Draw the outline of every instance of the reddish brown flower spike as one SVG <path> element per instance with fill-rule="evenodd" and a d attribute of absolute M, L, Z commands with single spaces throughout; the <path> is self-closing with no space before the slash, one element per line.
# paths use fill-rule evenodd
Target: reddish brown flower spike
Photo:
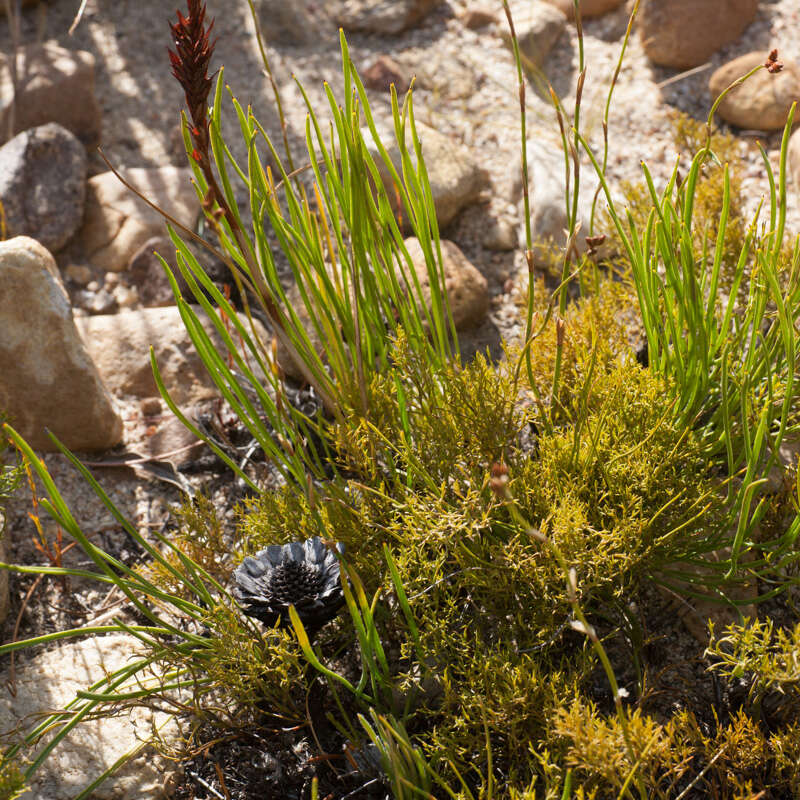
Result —
<path fill-rule="evenodd" d="M 175 49 L 168 51 L 173 74 L 183 89 L 192 124 L 191 133 L 195 147 L 194 158 L 198 161 L 207 156 L 209 143 L 208 136 L 207 105 L 211 87 L 211 79 L 208 74 L 208 69 L 213 53 L 215 43 L 209 40 L 214 21 L 205 26 L 206 6 L 201 0 L 187 0 L 188 14 L 185 18 L 180 11 L 176 12 L 178 21 L 170 26 Z"/>

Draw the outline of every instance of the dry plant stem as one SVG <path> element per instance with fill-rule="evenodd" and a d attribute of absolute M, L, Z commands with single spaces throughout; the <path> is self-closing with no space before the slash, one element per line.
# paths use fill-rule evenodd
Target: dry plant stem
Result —
<path fill-rule="evenodd" d="M 611 81 L 606 101 L 602 126 L 603 130 L 604 146 L 602 164 L 603 175 L 606 173 L 607 167 L 609 145 L 608 136 L 608 124 L 613 93 L 617 83 L 634 22 L 640 6 L 641 0 L 636 0 L 628 21 L 619 56 Z M 589 229 L 589 236 L 594 236 L 594 221 L 597 202 L 603 186 L 599 184 L 595 192 L 592 204 Z"/>
<path fill-rule="evenodd" d="M 269 80 L 275 100 L 280 122 L 283 141 L 288 164 L 290 169 L 290 174 L 295 173 L 295 167 L 288 138 L 288 130 L 280 93 L 279 88 L 273 74 L 269 60 L 266 51 L 259 18 L 254 6 L 253 0 L 248 0 L 249 7 L 256 32 L 256 37 L 265 72 Z"/>
<path fill-rule="evenodd" d="M 88 3 L 88 0 L 82 0 L 81 4 L 71 25 L 67 32 L 71 36 L 77 28 L 82 18 Z"/>
<path fill-rule="evenodd" d="M 579 71 L 573 115 L 572 132 L 572 141 L 565 135 L 560 104 L 552 87 L 550 93 L 555 105 L 562 134 L 565 164 L 565 178 L 568 228 L 563 260 L 561 283 L 559 290 L 559 310 L 557 322 L 563 319 L 566 311 L 568 278 L 570 271 L 570 262 L 574 249 L 574 243 L 579 229 L 578 218 L 578 205 L 580 186 L 580 160 L 578 156 L 581 102 L 586 73 L 582 22 L 580 7 L 580 0 L 573 0 L 578 41 L 578 67 Z M 561 367 L 563 355 L 563 338 L 559 338 L 557 342 L 551 394 L 551 410 L 557 399 L 561 373 Z M 572 194 L 570 198 L 570 160 L 572 164 L 573 182 Z"/>
<path fill-rule="evenodd" d="M 524 341 L 524 352 L 520 357 L 515 369 L 515 382 L 519 375 L 524 356 L 530 385 L 534 384 L 530 347 L 532 342 L 532 330 L 534 315 L 534 273 L 532 235 L 528 178 L 527 142 L 526 95 L 525 83 L 519 44 L 508 0 L 503 0 L 503 6 L 509 27 L 517 76 L 520 111 L 521 153 L 521 173 L 525 227 L 526 245 L 525 255 L 528 275 L 528 292 Z"/>

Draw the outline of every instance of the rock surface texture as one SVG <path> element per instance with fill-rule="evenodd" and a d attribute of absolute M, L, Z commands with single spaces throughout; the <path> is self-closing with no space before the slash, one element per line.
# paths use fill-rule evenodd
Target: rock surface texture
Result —
<path fill-rule="evenodd" d="M 340 0 L 333 13 L 336 23 L 346 30 L 365 31 L 383 35 L 396 35 L 422 20 L 441 0 Z"/>
<path fill-rule="evenodd" d="M 284 0 L 255 0 L 254 4 L 257 13 L 262 34 L 267 41 L 295 45 L 318 41 L 320 36 L 335 33 L 335 26 L 327 17 L 323 9 L 324 4 L 314 5 L 303 0 L 293 0 L 289 3 Z"/>
<path fill-rule="evenodd" d="M 77 327 L 106 384 L 115 395 L 142 398 L 158 396 L 159 392 L 153 376 L 150 360 L 150 347 L 153 347 L 161 376 L 169 393 L 178 405 L 187 405 L 218 395 L 218 391 L 210 379 L 189 338 L 177 307 L 150 308 L 110 315 L 101 315 L 76 319 Z M 208 333 L 212 334 L 212 324 L 206 321 L 202 310 L 196 309 Z M 221 340 L 214 333 L 214 339 L 219 352 L 224 352 Z M 263 328 L 256 323 L 263 342 L 269 340 Z"/>
<path fill-rule="evenodd" d="M 567 18 L 558 8 L 541 0 L 525 1 L 516 0 L 511 6 L 520 52 L 524 66 L 538 68 L 543 66 L 545 60 L 565 30 Z M 503 27 L 502 35 L 507 44 L 511 46 L 510 33 Z"/>
<path fill-rule="evenodd" d="M 442 265 L 444 272 L 446 288 L 455 327 L 460 330 L 470 327 L 482 321 L 488 309 L 489 300 L 487 280 L 466 257 L 459 247 L 451 241 L 441 240 Z M 405 240 L 426 304 L 431 309 L 431 297 L 429 277 L 423 250 L 418 240 L 412 237 Z"/>
<path fill-rule="evenodd" d="M 8 676 L 3 676 L 3 689 L 0 695 L 0 729 L 7 732 L 35 712 L 57 709 L 74 699 L 76 692 L 87 688 L 107 674 L 128 665 L 135 654 L 133 638 L 121 635 L 91 637 L 84 640 L 55 647 L 37 655 L 17 667 L 13 696 L 7 687 Z M 161 735 L 169 741 L 176 737 L 166 714 L 145 709 L 135 709 L 104 719 L 82 723 L 67 736 L 30 782 L 30 790 L 21 796 L 21 800 L 70 800 L 127 752 L 150 737 L 152 723 L 161 728 Z M 166 797 L 165 786 L 171 772 L 169 764 L 146 749 L 123 767 L 112 780 L 92 791 L 92 800 L 154 800 Z"/>
<path fill-rule="evenodd" d="M 0 198 L 5 216 L 7 237 L 25 235 L 35 239 L 52 252 L 56 252 L 68 242 L 82 222 L 86 189 L 87 161 L 85 149 L 75 136 L 57 123 L 49 123 L 18 134 L 0 148 Z"/>
<path fill-rule="evenodd" d="M 44 431 L 49 427 L 69 448 L 80 451 L 104 450 L 116 444 L 122 436 L 122 423 L 113 406 L 112 401 L 75 327 L 70 304 L 53 257 L 41 244 L 27 237 L 18 237 L 0 244 L 0 407 L 7 411 L 9 420 L 34 448 L 46 450 L 56 449 Z"/>
<path fill-rule="evenodd" d="M 530 194 L 532 209 L 532 231 L 535 261 L 543 266 L 549 266 L 553 243 L 562 248 L 566 240 L 565 231 L 568 226 L 565 202 L 565 178 L 563 153 L 542 141 L 534 139 L 529 141 L 528 148 L 530 168 Z M 577 217 L 582 225 L 574 243 L 580 253 L 586 250 L 585 237 L 589 235 L 589 226 L 591 215 L 591 204 L 597 185 L 597 179 L 590 167 L 582 170 Z"/>
<path fill-rule="evenodd" d="M 89 178 L 84 224 L 78 234 L 77 239 L 89 261 L 98 269 L 114 272 L 126 270 L 132 258 L 149 239 L 165 232 L 165 220 L 134 194 L 110 171 Z M 136 168 L 125 171 L 124 176 L 137 190 L 184 225 L 191 226 L 200 210 L 197 197 L 191 182 L 191 170 L 168 166 L 156 168 Z"/>
<path fill-rule="evenodd" d="M 580 8 L 582 20 L 602 15 L 614 10 L 621 5 L 622 0 L 581 0 Z M 559 9 L 570 21 L 574 21 L 575 17 L 574 6 L 573 0 L 544 0 Z"/>
<path fill-rule="evenodd" d="M 680 69 L 687 69 L 707 62 L 715 51 L 738 38 L 754 19 L 758 8 L 758 0 L 644 0 L 641 5 L 638 24 L 644 49 L 649 59 L 658 65 Z"/>
<path fill-rule="evenodd" d="M 800 65 L 793 61 L 781 59 L 784 66 L 780 73 L 772 74 L 766 69 L 760 70 L 726 95 L 718 109 L 718 115 L 731 124 L 741 128 L 763 130 L 775 130 L 784 128 L 792 103 L 800 99 Z M 765 61 L 765 53 L 758 51 L 740 56 L 718 68 L 708 81 L 711 94 L 716 97 L 735 80 Z"/>
<path fill-rule="evenodd" d="M 487 178 L 473 157 L 469 149 L 421 122 L 417 122 L 416 126 L 422 149 L 422 154 L 428 174 L 435 209 L 440 228 L 446 227 L 456 216 L 461 209 L 475 202 L 483 188 L 487 186 Z M 362 129 L 369 150 L 377 165 L 391 202 L 396 205 L 396 194 L 391 176 L 373 143 L 368 129 Z M 378 132 L 396 170 L 401 174 L 401 156 L 393 131 L 386 126 L 378 126 Z M 406 141 L 413 163 L 417 164 L 409 131 L 407 127 Z M 408 232 L 407 215 L 403 214 L 404 229 Z"/>
<path fill-rule="evenodd" d="M 88 147 L 93 147 L 100 141 L 101 123 L 100 108 L 95 96 L 95 57 L 88 51 L 65 49 L 53 41 L 19 48 L 16 58 L 17 85 L 15 90 L 9 56 L 0 56 L 0 139 L 4 140 L 8 137 L 9 123 L 13 120 L 12 129 L 14 134 L 50 122 L 56 122 L 71 131 Z"/>
<path fill-rule="evenodd" d="M 794 183 L 794 187 L 796 192 L 800 193 L 800 128 L 792 134 L 789 142 L 787 158 L 790 173 Z"/>

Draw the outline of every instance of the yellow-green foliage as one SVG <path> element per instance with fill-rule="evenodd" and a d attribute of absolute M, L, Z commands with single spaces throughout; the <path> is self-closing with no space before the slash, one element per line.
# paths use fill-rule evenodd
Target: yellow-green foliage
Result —
<path fill-rule="evenodd" d="M 507 500 L 496 497 L 488 483 L 491 465 L 501 460 L 509 467 L 509 490 L 519 511 L 558 544 L 577 573 L 581 600 L 589 607 L 624 595 L 666 561 L 705 550 L 720 525 L 722 500 L 690 434 L 672 425 L 668 391 L 659 379 L 607 345 L 601 358 L 592 359 L 585 341 L 564 360 L 572 371 L 572 392 L 564 396 L 562 423 L 549 434 L 533 406 L 524 411 L 516 400 L 527 388 L 480 358 L 463 368 L 437 371 L 412 362 L 399 342 L 396 372 L 370 385 L 371 416 L 334 425 L 331 436 L 342 465 L 356 475 L 345 487 L 309 504 L 292 486 L 250 502 L 240 527 L 245 551 L 318 533 L 346 544 L 347 557 L 370 591 L 390 584 L 378 545 L 389 543 L 419 629 L 419 641 L 414 646 L 389 591 L 375 613 L 382 640 L 398 644 L 394 666 L 397 689 L 406 693 L 416 688 L 418 743 L 432 763 L 445 772 L 471 773 L 486 760 L 487 731 L 494 760 L 512 787 L 527 786 L 545 771 L 535 754 L 554 741 L 553 720 L 580 692 L 593 661 L 590 652 L 565 643 L 571 613 L 562 570 L 549 548 L 513 520 Z M 576 313 L 598 325 L 612 318 L 616 285 L 608 284 L 598 302 L 585 301 Z M 518 433 L 531 421 L 540 428 L 533 450 L 520 448 Z"/>
<path fill-rule="evenodd" d="M 635 766 L 647 784 L 655 792 L 666 789 L 686 772 L 690 766 L 693 752 L 688 742 L 682 742 L 677 734 L 682 733 L 682 714 L 664 725 L 637 710 L 626 710 L 627 731 L 623 732 L 618 718 L 601 715 L 593 703 L 576 698 L 569 706 L 558 709 L 553 722 L 553 732 L 566 743 L 566 764 L 576 770 L 576 775 L 585 788 L 601 789 L 601 796 L 611 789 L 617 796 L 624 785 L 629 784 Z M 625 741 L 625 734 L 629 737 L 634 762 Z"/>
<path fill-rule="evenodd" d="M 664 722 L 637 711 L 626 711 L 627 733 L 640 776 L 644 778 L 649 798 L 667 799 L 676 797 L 692 780 L 699 796 L 731 800 L 752 800 L 760 790 L 775 791 L 769 797 L 796 796 L 800 783 L 800 724 L 794 722 L 769 734 L 751 717 L 742 711 L 736 712 L 726 723 L 717 719 L 715 731 L 708 733 L 691 712 L 681 710 Z M 617 718 L 602 714 L 591 702 L 577 698 L 570 706 L 558 709 L 554 722 L 554 732 L 565 748 L 565 763 L 573 768 L 576 779 L 586 791 L 601 797 L 617 797 L 632 771 L 631 757 Z"/>
<path fill-rule="evenodd" d="M 226 539 L 216 508 L 208 497 L 199 494 L 172 511 L 178 528 L 170 536 L 171 547 L 164 547 L 162 553 L 167 562 L 174 568 L 181 569 L 181 558 L 188 558 L 203 569 L 209 576 L 223 585 L 227 583 L 235 566 L 232 556 L 230 544 Z M 143 572 L 160 587 L 174 596 L 188 598 L 187 587 L 176 580 L 174 575 L 164 565 L 153 562 L 144 567 Z"/>
<path fill-rule="evenodd" d="M 601 281 L 595 294 L 569 309 L 564 332 L 563 381 L 556 408 L 520 400 L 546 396 L 555 358 L 556 330 L 546 325 L 531 349 L 533 381 L 479 357 L 468 365 L 437 368 L 416 358 L 400 337 L 391 369 L 368 384 L 369 414 L 336 419 L 327 430 L 329 450 L 342 473 L 322 487 L 288 485 L 248 501 L 241 510 L 231 557 L 215 558 L 218 547 L 231 551 L 208 503 L 184 510 L 178 545 L 223 582 L 233 562 L 266 546 L 318 535 L 345 544 L 345 559 L 374 597 L 375 628 L 388 657 L 392 689 L 380 699 L 397 715 L 408 711 L 403 723 L 428 764 L 452 786 L 486 787 L 490 752 L 498 797 L 560 797 L 569 766 L 575 770 L 575 797 L 617 797 L 634 767 L 653 797 L 669 797 L 715 758 L 706 783 L 730 800 L 763 780 L 782 787 L 798 780 L 791 759 L 799 748 L 792 728 L 764 733 L 752 718 L 739 716 L 709 734 L 687 710 L 664 720 L 642 707 L 625 711 L 631 744 L 625 743 L 619 719 L 596 705 L 596 656 L 584 637 L 570 629 L 573 614 L 564 570 L 549 543 L 556 544 L 577 577 L 577 600 L 588 617 L 625 600 L 661 567 L 714 550 L 728 529 L 726 496 L 717 473 L 710 469 L 694 433 L 675 424 L 668 385 L 634 361 L 627 344 L 627 324 L 619 309 L 630 300 L 624 283 Z M 276 630 L 259 633 L 225 604 L 208 611 L 208 626 L 215 637 L 207 666 L 211 689 L 241 710 L 240 723 L 255 706 L 297 719 L 307 687 L 303 658 L 292 635 Z M 316 643 L 321 661 L 357 683 L 359 671 L 352 621 L 346 615 L 323 631 Z M 380 548 L 385 542 L 391 551 L 419 634 L 411 636 Z M 357 704 L 346 694 L 336 716 L 342 726 L 352 727 Z M 509 472 L 502 492 L 491 480 L 492 465 L 502 463 Z M 750 733 L 756 744 L 739 767 L 734 758 Z"/>
<path fill-rule="evenodd" d="M 773 692 L 780 696 L 783 717 L 789 714 L 800 716 L 800 622 L 792 630 L 776 629 L 771 619 L 763 621 L 756 619 L 731 625 L 719 636 L 712 634 L 708 651 L 715 659 L 713 668 L 727 678 L 740 678 L 747 676 L 750 680 L 749 705 L 759 713 L 768 693 Z"/>
<path fill-rule="evenodd" d="M 268 707 L 271 713 L 288 719 L 299 720 L 304 717 L 305 685 L 302 679 L 305 663 L 294 636 L 285 630 L 269 629 L 254 637 L 252 629 L 244 626 L 239 612 L 220 604 L 209 613 L 208 623 L 214 634 L 206 670 L 213 686 L 224 689 L 224 698 L 234 702 L 229 706 L 232 716 L 251 720 L 259 707 Z"/>
<path fill-rule="evenodd" d="M 4 762 L 0 768 L 0 800 L 15 800 L 27 791 L 26 784 L 21 770 L 17 762 L 13 760 L 8 762 Z"/>
<path fill-rule="evenodd" d="M 628 282 L 604 279 L 597 284 L 594 292 L 568 306 L 562 333 L 562 359 L 560 387 L 552 409 L 556 419 L 563 418 L 563 409 L 580 390 L 592 363 L 601 372 L 625 354 L 630 352 L 631 333 L 637 331 L 639 326 L 632 307 L 635 303 L 635 296 Z M 558 340 L 555 314 L 539 327 L 540 331 L 531 345 L 532 391 L 545 403 L 550 403 Z M 543 297 L 538 310 L 539 318 L 545 319 L 545 305 Z M 518 352 L 512 352 L 512 361 L 518 357 Z"/>

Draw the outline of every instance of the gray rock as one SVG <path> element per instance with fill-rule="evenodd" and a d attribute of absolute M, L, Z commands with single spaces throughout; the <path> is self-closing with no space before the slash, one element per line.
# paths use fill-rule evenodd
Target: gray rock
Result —
<path fill-rule="evenodd" d="M 785 126 L 792 103 L 800 97 L 800 65 L 787 59 L 780 59 L 784 66 L 778 74 L 772 74 L 765 69 L 760 70 L 725 96 L 718 108 L 718 114 L 727 122 L 740 128 L 763 130 L 780 130 Z M 742 55 L 723 65 L 713 72 L 709 80 L 709 89 L 714 99 L 738 78 L 766 60 L 765 52 L 757 51 Z"/>
<path fill-rule="evenodd" d="M 8 237 L 24 235 L 37 240 L 52 252 L 56 252 L 68 242 L 82 222 L 86 189 L 87 161 L 85 149 L 75 136 L 57 123 L 48 123 L 19 134 L 0 148 L 0 198 L 5 214 Z"/>
<path fill-rule="evenodd" d="M 131 260 L 148 240 L 165 233 L 165 222 L 161 215 L 152 209 L 125 186 L 111 171 L 91 177 L 88 182 L 84 223 L 77 235 L 76 240 L 93 266 L 103 271 L 119 272 L 128 269 Z M 158 168 L 135 168 L 124 171 L 124 177 L 145 196 L 183 224 L 191 228 L 199 212 L 199 204 L 191 179 L 191 169 L 167 166 Z"/>
<path fill-rule="evenodd" d="M 45 450 L 55 449 L 45 431 L 48 427 L 70 448 L 81 451 L 104 450 L 118 443 L 122 435 L 122 424 L 98 372 L 76 330 L 71 307 L 53 257 L 41 244 L 26 236 L 0 243 L 0 361 L 0 407 L 7 412 L 9 420 L 34 448 Z"/>
<path fill-rule="evenodd" d="M 435 210 L 440 228 L 446 227 L 463 207 L 476 202 L 483 188 L 488 185 L 488 178 L 466 147 L 422 123 L 417 121 L 416 126 L 429 179 Z M 375 147 L 369 130 L 364 127 L 363 132 L 368 149 L 375 161 L 391 202 L 397 210 L 397 197 L 391 176 Z M 396 170 L 401 174 L 401 159 L 393 128 L 378 125 L 378 133 Z M 410 134 L 410 126 L 406 126 L 406 141 L 413 163 L 417 165 Z M 404 232 L 410 232 L 406 214 L 403 214 Z"/>
<path fill-rule="evenodd" d="M 333 13 L 335 21 L 346 30 L 363 31 L 384 35 L 396 35 L 414 25 L 430 13 L 441 0 L 340 0 Z"/>
<path fill-rule="evenodd" d="M 100 141 L 101 127 L 101 113 L 95 94 L 95 58 L 90 52 L 65 49 L 53 41 L 19 48 L 16 57 L 18 83 L 15 95 L 9 56 L 0 56 L 0 141 L 4 141 L 14 134 L 50 122 L 56 122 L 69 130 L 88 147 L 94 147 Z"/>
<path fill-rule="evenodd" d="M 3 675 L 0 696 L 0 730 L 7 731 L 22 723 L 28 728 L 32 725 L 30 715 L 39 712 L 50 712 L 73 700 L 77 691 L 86 689 L 105 675 L 129 664 L 137 652 L 138 643 L 132 636 L 116 635 L 97 636 L 56 646 L 17 664 L 13 696 L 7 687 L 9 676 Z M 161 737 L 167 742 L 178 744 L 178 729 L 166 713 L 137 708 L 110 717 L 81 723 L 57 747 L 30 781 L 30 790 L 21 796 L 21 800 L 70 800 L 126 753 L 151 735 L 153 725 L 159 728 Z M 165 759 L 155 754 L 151 748 L 146 748 L 116 774 L 91 793 L 92 800 L 155 800 L 166 797 L 165 785 L 174 769 Z"/>
<path fill-rule="evenodd" d="M 541 0 L 517 0 L 510 5 L 522 60 L 525 67 L 529 69 L 538 69 L 543 65 L 548 55 L 566 28 L 567 18 L 559 9 Z M 503 40 L 511 47 L 511 33 L 504 27 L 502 31 Z"/>
<path fill-rule="evenodd" d="M 644 50 L 650 60 L 659 65 L 680 69 L 687 69 L 707 62 L 715 51 L 738 38 L 755 17 L 758 9 L 758 0 L 644 0 L 640 7 L 638 25 Z"/>
<path fill-rule="evenodd" d="M 179 406 L 187 406 L 219 395 L 218 391 L 208 375 L 189 337 L 177 306 L 161 308 L 149 308 L 115 314 L 84 317 L 76 320 L 77 327 L 106 384 L 116 395 L 137 398 L 147 398 L 159 395 L 150 363 L 150 347 L 153 347 L 161 376 L 168 391 Z M 196 309 L 206 329 L 220 352 L 227 352 L 221 340 L 202 310 Z M 268 343 L 271 339 L 256 320 L 256 329 L 262 341 Z"/>

